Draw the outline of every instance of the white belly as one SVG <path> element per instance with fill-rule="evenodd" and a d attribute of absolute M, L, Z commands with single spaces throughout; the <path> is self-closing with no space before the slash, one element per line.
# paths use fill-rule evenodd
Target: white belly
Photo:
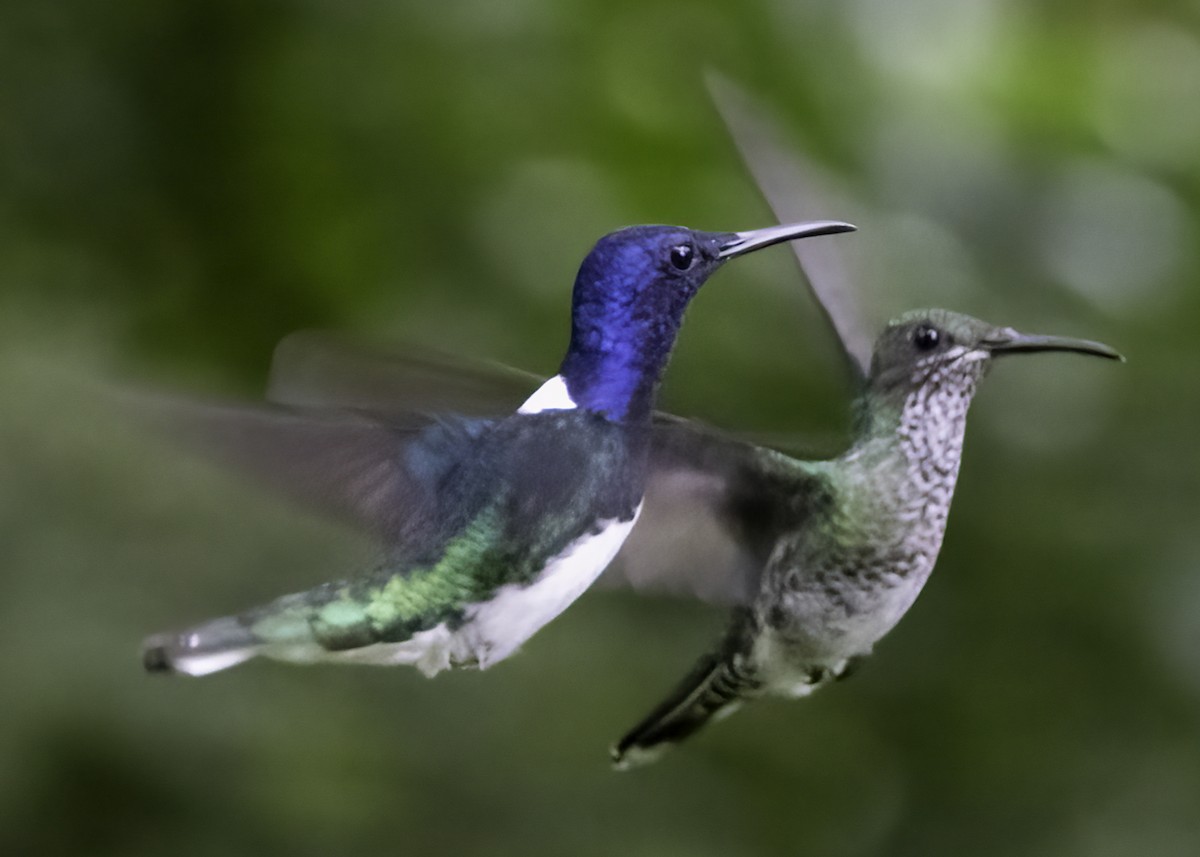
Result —
<path fill-rule="evenodd" d="M 482 669 L 509 656 L 524 642 L 563 611 L 587 589 L 613 560 L 635 524 L 642 508 L 640 503 L 631 520 L 620 522 L 612 520 L 600 524 L 599 532 L 581 538 L 552 559 L 533 582 L 524 586 L 510 585 L 501 588 L 492 599 L 468 609 L 468 621 L 459 632 L 468 639 Z"/>
<path fill-rule="evenodd" d="M 631 520 L 600 522 L 598 532 L 584 536 L 553 557 L 533 581 L 524 585 L 511 584 L 500 588 L 491 600 L 466 607 L 463 621 L 453 630 L 444 622 L 403 642 L 372 645 L 358 649 L 320 655 L 315 659 L 386 665 L 414 665 L 429 677 L 452 666 L 477 666 L 482 669 L 503 660 L 579 597 L 611 562 L 630 533 L 641 511 L 640 503 Z M 303 660 L 293 651 L 290 659 Z"/>

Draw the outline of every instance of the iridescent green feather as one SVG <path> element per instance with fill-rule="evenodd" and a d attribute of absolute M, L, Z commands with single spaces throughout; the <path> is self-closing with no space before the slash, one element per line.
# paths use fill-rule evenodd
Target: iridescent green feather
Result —
<path fill-rule="evenodd" d="M 477 516 L 457 537 L 450 541 L 440 560 L 434 565 L 397 571 L 385 567 L 361 580 L 329 584 L 309 592 L 282 598 L 252 616 L 252 632 L 265 642 L 287 644 L 314 639 L 327 650 L 345 650 L 375 643 L 403 640 L 420 631 L 457 618 L 465 605 L 485 598 L 510 567 L 512 559 L 502 547 L 499 507 L 494 504 Z"/>
<path fill-rule="evenodd" d="M 549 521 L 534 545 L 517 550 L 504 539 L 503 502 L 494 502 L 478 515 L 448 544 L 440 559 L 433 565 L 398 570 L 388 565 L 360 580 L 331 583 L 308 592 L 285 596 L 243 618 L 256 637 L 268 644 L 291 645 L 315 642 L 328 651 L 341 651 L 378 643 L 399 642 L 444 622 L 456 625 L 468 605 L 487 600 L 502 585 L 524 583 L 534 578 L 558 543 L 575 538 L 572 515 L 561 521 Z"/>

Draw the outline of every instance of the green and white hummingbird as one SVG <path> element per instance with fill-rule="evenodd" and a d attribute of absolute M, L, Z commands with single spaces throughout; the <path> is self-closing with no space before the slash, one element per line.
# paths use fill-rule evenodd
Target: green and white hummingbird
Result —
<path fill-rule="evenodd" d="M 582 262 L 573 291 L 571 339 L 559 372 L 509 415 L 495 420 L 446 415 L 434 422 L 400 424 L 357 413 L 162 403 L 161 412 L 174 433 L 294 494 L 316 497 L 376 531 L 384 544 L 385 558 L 366 574 L 276 599 L 267 605 L 146 640 L 143 659 L 147 670 L 203 675 L 261 656 L 296 662 L 330 661 L 414 665 L 429 676 L 451 667 L 487 667 L 507 657 L 584 592 L 618 552 L 640 513 L 646 478 L 653 402 L 686 308 L 706 279 L 729 259 L 784 241 L 851 230 L 849 224 L 821 221 L 739 233 L 709 233 L 671 226 L 635 226 L 603 237 Z"/>

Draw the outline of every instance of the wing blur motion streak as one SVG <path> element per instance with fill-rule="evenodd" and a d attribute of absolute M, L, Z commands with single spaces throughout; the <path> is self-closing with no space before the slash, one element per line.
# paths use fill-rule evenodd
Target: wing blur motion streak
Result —
<path fill-rule="evenodd" d="M 690 420 L 655 413 L 652 464 L 642 518 L 614 565 L 601 577 L 601 585 L 692 597 L 721 604 L 743 603 L 753 591 L 762 560 L 749 549 L 745 534 L 728 530 L 728 509 L 739 470 L 754 467 L 751 445 Z M 268 396 L 278 403 L 321 408 L 352 408 L 384 423 L 411 423 L 416 413 L 452 411 L 481 416 L 494 416 L 512 412 L 543 379 L 510 367 L 467 360 L 415 346 L 381 349 L 359 345 L 326 333 L 305 331 L 290 335 L 275 350 Z"/>
<path fill-rule="evenodd" d="M 137 423 L 160 436 L 298 504 L 378 537 L 385 544 L 392 544 L 416 524 L 413 513 L 425 500 L 426 487 L 411 473 L 404 457 L 411 445 L 431 423 L 430 419 L 413 417 L 406 422 L 385 423 L 370 416 L 345 410 L 292 408 L 201 400 L 144 392 L 124 392 L 118 395 L 124 409 Z M 450 425 L 445 433 L 452 437 L 455 428 Z"/>
<path fill-rule="evenodd" d="M 299 331 L 286 336 L 274 350 L 267 393 L 268 400 L 288 405 L 361 409 L 383 417 L 391 416 L 409 419 L 414 412 L 463 414 L 473 416 L 498 416 L 513 412 L 546 379 L 496 363 L 458 358 L 444 352 L 414 345 L 377 347 L 356 343 L 323 331 Z"/>
<path fill-rule="evenodd" d="M 777 126 L 746 92 L 722 75 L 711 71 L 706 77 L 710 95 L 738 151 L 779 222 L 802 220 L 825 207 L 826 202 L 816 190 L 818 184 L 811 168 L 782 144 Z M 865 379 L 869 371 L 873 340 L 860 308 L 846 261 L 837 242 L 793 242 L 788 245 L 797 258 L 812 293 L 838 339 L 858 382 Z"/>
<path fill-rule="evenodd" d="M 631 588 L 643 592 L 690 597 L 720 605 L 748 604 L 758 589 L 761 572 L 773 540 L 773 525 L 787 500 L 773 492 L 758 447 L 690 420 L 663 417 L 655 423 L 652 472 L 647 484 L 644 509 L 639 523 L 599 582 L 602 586 Z M 743 489 L 750 484 L 757 489 L 750 494 Z"/>

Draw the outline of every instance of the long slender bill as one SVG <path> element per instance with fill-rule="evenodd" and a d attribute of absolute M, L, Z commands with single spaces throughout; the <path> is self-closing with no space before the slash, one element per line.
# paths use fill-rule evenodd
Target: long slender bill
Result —
<path fill-rule="evenodd" d="M 1011 330 L 1004 332 L 1004 336 L 988 340 L 983 343 L 994 355 L 1054 351 L 1065 351 L 1092 355 L 1125 362 L 1124 356 L 1109 346 L 1095 341 L 1067 337 L 1026 334 Z"/>
<path fill-rule="evenodd" d="M 721 247 L 720 258 L 725 259 L 737 257 L 753 251 L 795 239 L 855 231 L 856 227 L 848 223 L 837 221 L 812 221 L 807 222 L 779 225 L 756 230 L 734 233 L 731 239 Z"/>

